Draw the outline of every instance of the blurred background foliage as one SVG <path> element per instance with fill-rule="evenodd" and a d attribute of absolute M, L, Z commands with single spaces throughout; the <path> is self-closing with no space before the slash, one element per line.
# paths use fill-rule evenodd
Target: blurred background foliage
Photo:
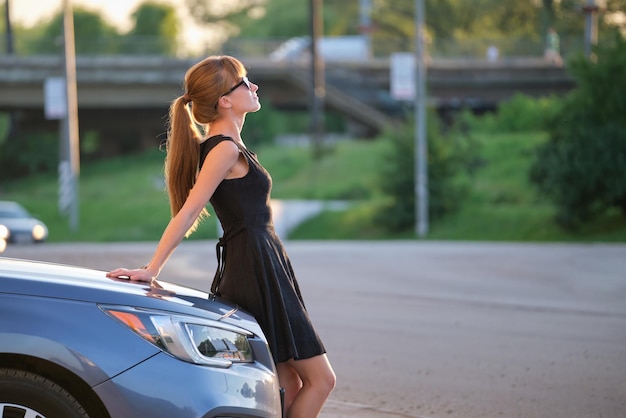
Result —
<path fill-rule="evenodd" d="M 626 240 L 626 197 L 626 49 L 624 41 L 626 0 L 608 0 L 598 27 L 600 43 L 592 60 L 581 56 L 584 28 L 581 0 L 426 0 L 428 49 L 432 57 L 483 57 L 486 44 L 498 44 L 502 55 L 542 56 L 547 28 L 554 27 L 560 35 L 566 66 L 578 85 L 568 96 L 536 99 L 517 94 L 494 112 L 479 115 L 463 110 L 446 123 L 432 110 L 428 119 L 430 215 L 434 224 L 430 237 L 457 239 L 585 239 Z M 276 171 L 276 198 L 347 200 L 353 204 L 343 213 L 326 212 L 302 225 L 292 234 L 296 238 L 369 238 L 412 237 L 414 221 L 414 127 L 409 115 L 403 124 L 372 139 L 328 146 L 322 161 L 311 161 L 305 151 L 277 146 L 270 141 L 285 132 L 306 133 L 309 124 L 308 114 L 287 115 L 266 105 L 243 132 L 248 142 L 265 154 L 270 169 Z M 245 41 L 260 53 L 291 37 L 308 35 L 309 3 L 289 0 L 238 0 L 218 8 L 218 2 L 186 0 L 193 19 L 222 33 L 221 40 L 205 53 L 226 52 Z M 167 4 L 147 1 L 135 10 L 132 28 L 124 34 L 88 9 L 74 8 L 77 54 L 150 54 L 185 57 L 191 54 L 181 42 L 176 10 Z M 49 173 L 56 173 L 58 146 L 56 134 L 8 142 L 10 115 L 0 113 L 0 197 L 24 201 L 29 208 L 63 231 L 63 222 L 56 213 L 55 180 L 49 181 Z M 376 57 L 414 48 L 413 0 L 373 0 L 371 36 Z M 132 228 L 125 220 L 135 218 L 126 211 L 117 214 L 120 230 L 94 232 L 95 221 L 84 238 L 108 240 L 126 239 L 158 239 L 149 232 L 168 212 L 161 189 L 141 192 L 157 219 L 136 218 Z M 31 28 L 14 27 L 15 54 L 60 54 L 61 13 Z M 360 34 L 358 1 L 324 0 L 324 32 L 326 36 Z M 82 138 L 81 151 L 86 156 L 85 181 L 89 181 L 90 170 L 103 173 L 100 181 L 115 177 L 115 184 L 140 185 L 127 180 L 134 175 L 122 155 L 103 166 L 88 157 L 98 138 Z M 81 191 L 84 210 L 115 218 L 119 207 L 97 205 L 107 184 L 94 184 Z M 142 156 L 150 183 L 160 184 L 162 153 L 149 152 Z M 341 131 L 343 121 L 327 114 L 328 131 Z M 119 188 L 134 204 L 139 198 L 136 191 Z M 54 239 L 77 239 L 67 231 L 58 233 Z M 0 30 L 5 33 L 5 21 L 0 21 Z M 143 219 L 150 228 L 138 224 Z M 111 195 L 110 201 L 123 201 Z M 362 161 L 350 157 L 357 153 Z"/>
<path fill-rule="evenodd" d="M 557 221 L 566 228 L 578 228 L 584 223 L 611 210 L 617 210 L 626 217 L 626 93 L 626 40 L 616 35 L 614 43 L 605 45 L 596 49 L 596 58 L 590 61 L 581 57 L 571 62 L 569 67 L 577 82 L 577 87 L 563 99 L 557 112 L 551 115 L 546 126 L 550 140 L 539 148 L 532 168 L 531 177 L 541 192 L 552 200 L 558 209 Z"/>
<path fill-rule="evenodd" d="M 533 54 L 542 54 L 548 29 L 552 27 L 560 34 L 562 51 L 567 55 L 582 50 L 584 26 L 583 0 L 425 0 L 428 49 L 431 56 L 484 56 L 485 45 L 497 44 L 503 56 L 519 56 Z M 215 41 L 207 52 L 227 51 L 228 43 L 246 41 L 259 44 L 261 40 L 273 46 L 289 38 L 308 35 L 310 25 L 309 2 L 287 0 L 239 0 L 228 2 L 201 0 L 185 0 L 189 13 L 196 23 L 215 32 Z M 176 21 L 178 14 L 174 6 L 156 1 L 144 1 L 133 13 L 131 30 L 122 32 L 107 22 L 97 13 L 82 7 L 75 7 L 74 15 L 77 51 L 81 54 L 160 54 L 182 56 L 193 54 L 182 40 L 181 22 Z M 391 52 L 414 49 L 414 0 L 372 0 L 370 32 L 375 56 L 386 56 Z M 61 52 L 61 11 L 31 28 L 13 24 L 16 54 L 48 54 Z M 325 0 L 323 4 L 324 36 L 353 35 L 362 33 L 359 5 L 359 1 Z M 600 39 L 613 37 L 613 33 L 626 31 L 626 0 L 604 0 L 605 5 L 598 25 Z M 7 24 L 3 19 L 0 23 L 0 33 L 5 34 Z M 259 47 L 259 53 L 266 53 L 268 49 Z M 4 15 L 4 3 L 0 8 Z"/>

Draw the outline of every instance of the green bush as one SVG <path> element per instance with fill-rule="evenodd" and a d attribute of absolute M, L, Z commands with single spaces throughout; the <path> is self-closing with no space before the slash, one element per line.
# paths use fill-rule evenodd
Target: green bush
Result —
<path fill-rule="evenodd" d="M 0 177 L 4 179 L 14 179 L 38 173 L 56 172 L 58 164 L 59 147 L 57 135 L 53 134 L 35 133 L 14 138 L 8 139 L 0 143 Z"/>
<path fill-rule="evenodd" d="M 0 113 L 0 148 L 4 142 L 5 142 L 9 132 L 10 126 L 10 122 L 9 115 L 5 113 Z"/>
<path fill-rule="evenodd" d="M 242 136 L 246 139 L 246 143 L 252 147 L 257 147 L 261 145 L 272 143 L 277 135 L 287 133 L 303 133 L 308 131 L 309 116 L 307 112 L 282 112 L 274 108 L 269 103 L 263 105 L 259 111 L 246 117 L 255 119 L 243 126 Z"/>
<path fill-rule="evenodd" d="M 476 153 L 475 144 L 470 137 L 462 134 L 454 128 L 443 134 L 440 121 L 434 112 L 429 112 L 427 124 L 428 164 L 428 203 L 429 219 L 434 221 L 459 208 L 461 203 L 467 192 L 467 187 L 457 181 L 459 172 L 465 170 L 469 171 L 474 165 Z M 387 203 L 382 205 L 377 215 L 377 221 L 393 232 L 408 230 L 415 225 L 415 139 L 413 122 L 385 133 L 383 137 L 391 141 L 393 145 L 379 172 L 381 188 L 387 197 Z"/>
<path fill-rule="evenodd" d="M 563 227 L 574 229 L 613 208 L 617 208 L 626 216 L 626 93 L 626 41 L 619 36 L 611 46 L 597 49 L 597 60 L 590 60 L 580 57 L 571 62 L 569 67 L 577 81 L 577 87 L 565 98 L 562 108 L 549 125 L 549 141 L 538 150 L 537 157 L 531 168 L 530 177 L 541 192 L 553 201 L 557 209 L 557 219 Z"/>
<path fill-rule="evenodd" d="M 615 124 L 586 127 L 571 131 L 566 140 L 553 140 L 545 146 L 540 148 L 537 163 L 533 166 L 531 179 L 538 184 L 540 190 L 552 200 L 558 208 L 557 221 L 567 228 L 577 227 L 580 223 L 594 218 L 603 213 L 610 207 L 617 207 L 626 215 L 626 129 Z"/>
<path fill-rule="evenodd" d="M 461 116 L 463 123 L 472 130 L 490 133 L 507 133 L 540 131 L 545 130 L 548 122 L 559 110 L 560 106 L 560 99 L 554 96 L 538 98 L 530 97 L 520 93 L 517 93 L 510 99 L 499 104 L 497 112 L 488 113 L 481 115 L 474 115 L 468 110 L 464 110 Z"/>

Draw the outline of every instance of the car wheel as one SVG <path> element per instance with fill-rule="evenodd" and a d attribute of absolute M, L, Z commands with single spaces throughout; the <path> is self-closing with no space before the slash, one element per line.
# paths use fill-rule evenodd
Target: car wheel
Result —
<path fill-rule="evenodd" d="M 73 396 L 60 386 L 49 379 L 33 373 L 14 369 L 0 368 L 0 418 L 55 418 L 59 417 L 68 418 L 89 418 L 87 413 Z"/>

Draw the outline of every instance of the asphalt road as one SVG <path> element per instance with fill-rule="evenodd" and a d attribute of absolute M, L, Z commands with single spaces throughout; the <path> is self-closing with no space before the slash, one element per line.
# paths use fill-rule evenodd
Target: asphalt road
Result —
<path fill-rule="evenodd" d="M 290 242 L 286 243 L 310 313 L 325 343 L 339 382 L 321 417 L 325 417 L 514 418 L 626 418 L 626 245 L 589 245 L 414 242 Z M 74 264 L 107 270 L 119 266 L 139 266 L 149 259 L 154 243 L 132 244 L 51 244 L 9 247 L 3 256 Z M 213 241 L 183 242 L 159 277 L 208 291 L 216 264 Z"/>

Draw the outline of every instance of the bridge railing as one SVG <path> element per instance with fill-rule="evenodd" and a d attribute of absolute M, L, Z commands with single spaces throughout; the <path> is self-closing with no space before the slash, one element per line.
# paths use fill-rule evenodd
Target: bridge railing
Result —
<path fill-rule="evenodd" d="M 185 45 L 174 41 L 156 37 L 142 36 L 115 36 L 89 38 L 83 37 L 76 39 L 77 55 L 150 55 L 173 56 L 181 58 L 219 53 L 251 58 L 267 57 L 288 39 L 251 39 L 233 38 L 216 47 L 207 46 L 205 50 L 191 52 L 185 49 Z M 433 58 L 454 58 L 485 59 L 490 47 L 497 47 L 499 57 L 540 57 L 544 54 L 545 42 L 539 37 L 531 39 L 510 37 L 497 39 L 489 38 L 443 39 L 427 40 L 427 54 Z M 62 53 L 62 39 L 44 39 L 28 34 L 20 34 L 13 37 L 14 53 L 19 56 L 49 54 L 53 55 Z M 385 58 L 395 52 L 409 52 L 414 50 L 413 39 L 381 39 L 374 37 L 371 44 L 372 58 Z M 583 37 L 560 37 L 561 55 L 566 57 L 583 51 Z M 0 45 L 6 46 L 6 35 L 0 35 Z M 2 54 L 7 50 L 2 47 Z"/>

